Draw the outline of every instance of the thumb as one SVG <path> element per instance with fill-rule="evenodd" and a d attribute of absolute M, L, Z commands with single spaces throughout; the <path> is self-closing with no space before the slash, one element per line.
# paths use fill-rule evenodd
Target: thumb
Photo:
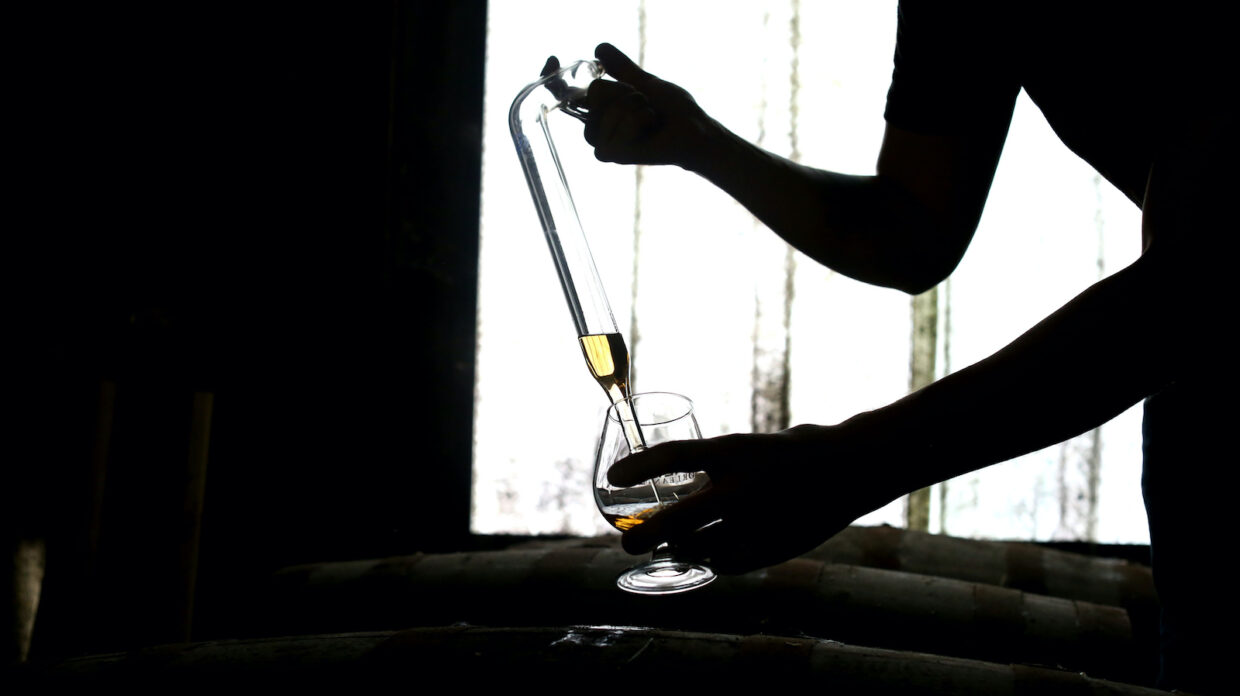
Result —
<path fill-rule="evenodd" d="M 640 90 L 652 80 L 653 76 L 641 69 L 626 55 L 609 43 L 603 43 L 596 47 L 595 56 L 602 64 L 607 73 L 615 77 L 618 81 L 626 83 Z"/>

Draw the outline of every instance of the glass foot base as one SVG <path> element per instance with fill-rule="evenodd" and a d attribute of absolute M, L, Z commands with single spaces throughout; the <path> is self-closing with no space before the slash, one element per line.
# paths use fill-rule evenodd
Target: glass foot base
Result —
<path fill-rule="evenodd" d="M 710 568 L 695 563 L 664 558 L 655 558 L 650 561 L 629 569 L 617 577 L 617 586 L 621 589 L 629 592 L 641 594 L 670 594 L 682 592 L 701 587 L 715 580 L 717 576 Z"/>

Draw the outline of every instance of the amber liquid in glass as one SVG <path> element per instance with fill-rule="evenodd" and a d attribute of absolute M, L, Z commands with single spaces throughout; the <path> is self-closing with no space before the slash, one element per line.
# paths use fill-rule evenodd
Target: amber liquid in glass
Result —
<path fill-rule="evenodd" d="M 602 508 L 602 515 L 611 525 L 623 532 L 642 524 L 647 519 L 667 505 L 650 502 L 638 503 L 613 505 Z"/>

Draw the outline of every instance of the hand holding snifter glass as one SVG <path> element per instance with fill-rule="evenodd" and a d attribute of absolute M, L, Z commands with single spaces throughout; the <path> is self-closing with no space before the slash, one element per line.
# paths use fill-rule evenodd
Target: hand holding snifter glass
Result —
<path fill-rule="evenodd" d="M 632 394 L 628 349 L 619 331 L 592 257 L 552 135 L 556 128 L 589 118 L 586 97 L 590 83 L 604 75 L 600 62 L 588 60 L 576 61 L 562 68 L 553 56 L 543 69 L 542 77 L 520 91 L 509 109 L 509 127 L 589 369 L 611 401 L 595 458 L 595 498 L 606 519 L 622 531 L 642 522 L 650 514 L 709 484 L 705 473 L 664 476 L 633 487 L 617 489 L 607 485 L 606 472 L 615 461 L 664 440 L 701 439 L 690 401 L 674 394 Z M 706 566 L 675 561 L 669 548 L 661 547 L 650 562 L 626 571 L 616 583 L 627 591 L 658 594 L 678 592 L 702 586 L 716 577 Z"/>
<path fill-rule="evenodd" d="M 632 486 L 615 486 L 608 481 L 611 465 L 635 452 L 622 433 L 619 403 L 608 410 L 597 449 L 593 479 L 596 503 L 606 520 L 622 532 L 644 523 L 651 515 L 709 486 L 709 479 L 704 472 L 667 474 Z M 715 579 L 715 573 L 703 563 L 679 557 L 674 545 L 665 543 L 655 549 L 652 559 L 627 570 L 617 580 L 617 586 L 627 591 L 643 594 L 672 594 L 700 587 Z M 624 401 L 643 435 L 647 446 L 675 440 L 702 439 L 690 399 L 677 394 L 654 392 L 634 394 Z"/>

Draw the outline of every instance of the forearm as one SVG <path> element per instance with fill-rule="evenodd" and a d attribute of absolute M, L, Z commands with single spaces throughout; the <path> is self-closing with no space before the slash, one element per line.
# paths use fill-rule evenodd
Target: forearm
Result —
<path fill-rule="evenodd" d="M 959 244 L 943 243 L 954 236 L 942 229 L 939 220 L 902 187 L 888 177 L 848 175 L 807 167 L 765 151 L 713 123 L 695 157 L 682 166 L 699 174 L 736 199 L 772 230 L 805 255 L 847 276 L 866 282 L 916 293 L 933 286 L 952 271 L 964 248 Z"/>
<path fill-rule="evenodd" d="M 859 415 L 847 423 L 889 468 L 895 496 L 1057 443 L 1100 425 L 1176 378 L 1186 362 L 1183 345 L 1193 344 L 1189 318 L 1176 311 L 1179 298 L 1154 283 L 1158 270 L 1145 259 L 1092 287 L 994 355 L 882 409 Z"/>
<path fill-rule="evenodd" d="M 965 135 L 925 135 L 887 126 L 873 176 L 852 176 L 807 167 L 764 151 L 736 136 L 710 117 L 684 89 L 646 73 L 611 45 L 601 44 L 595 53 L 615 80 L 595 80 L 585 99 L 588 115 L 584 135 L 599 160 L 629 164 L 675 164 L 703 176 L 748 208 L 761 221 L 806 255 L 837 271 L 862 281 L 915 293 L 931 288 L 953 270 L 968 244 L 978 221 L 1006 132 L 1006 123 Z"/>

